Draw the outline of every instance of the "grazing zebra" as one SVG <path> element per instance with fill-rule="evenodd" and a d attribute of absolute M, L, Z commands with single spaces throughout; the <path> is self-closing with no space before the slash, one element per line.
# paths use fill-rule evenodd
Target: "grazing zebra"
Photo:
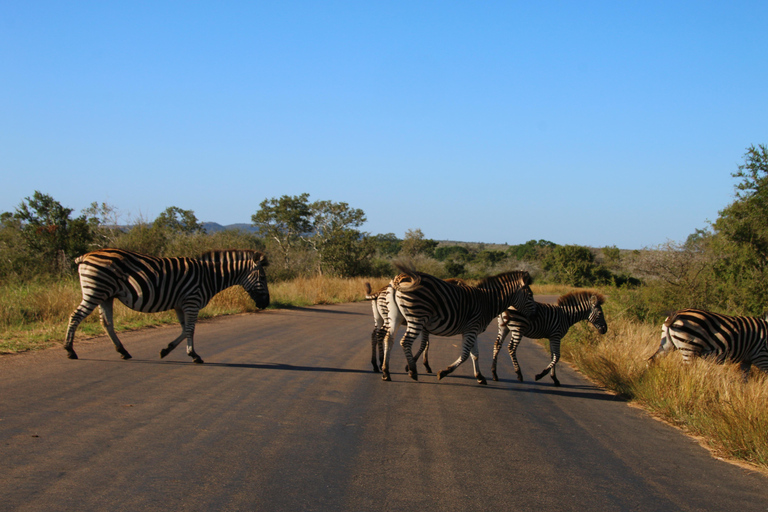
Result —
<path fill-rule="evenodd" d="M 407 322 L 406 332 L 400 343 L 405 353 L 411 378 L 418 380 L 415 359 L 411 352 L 412 343 L 423 334 L 429 333 L 440 336 L 463 335 L 461 355 L 453 364 L 438 373 L 438 380 L 452 372 L 471 355 L 476 379 L 481 384 L 487 384 L 479 369 L 478 358 L 477 337 L 497 315 L 510 306 L 531 314 L 536 306 L 530 288 L 531 278 L 527 272 L 519 271 L 509 272 L 487 278 L 476 286 L 470 286 L 462 282 L 447 282 L 433 276 L 398 266 L 401 273 L 392 280 L 393 293 L 388 294 L 389 326 L 399 326 L 403 319 Z M 387 332 L 384 342 L 384 362 L 382 366 L 383 380 L 390 380 L 389 365 L 393 332 Z"/>
<path fill-rule="evenodd" d="M 739 363 L 746 380 L 753 363 L 762 371 L 768 372 L 768 320 L 760 318 L 741 316 L 730 316 L 697 309 L 684 309 L 674 313 L 667 318 L 662 327 L 662 335 L 660 347 L 649 360 L 655 359 L 659 354 L 677 349 L 681 351 L 685 362 L 689 364 L 692 356 L 702 357 L 713 356 L 716 362 L 729 361 Z"/>
<path fill-rule="evenodd" d="M 216 293 L 235 285 L 240 285 L 248 292 L 258 308 L 266 308 L 269 303 L 269 295 L 264 267 L 268 265 L 267 257 L 259 252 L 247 250 L 211 251 L 197 259 L 181 257 L 175 258 L 159 258 L 119 249 L 104 249 L 88 253 L 76 259 L 83 297 L 82 301 L 70 318 L 64 347 L 70 359 L 78 359 L 73 347 L 75 332 L 79 324 L 98 306 L 101 314 L 101 323 L 123 359 L 131 358 L 114 331 L 113 318 L 113 302 L 115 298 L 131 309 L 148 313 L 175 309 L 183 333 L 159 353 L 162 359 L 182 341 L 187 338 L 187 352 L 197 364 L 204 362 L 194 351 L 193 336 L 199 312 Z"/>
<path fill-rule="evenodd" d="M 556 376 L 556 365 L 560 357 L 560 342 L 572 325 L 587 319 L 601 335 L 607 333 L 607 325 L 602 309 L 605 298 L 600 294 L 586 291 L 578 291 L 561 296 L 555 305 L 536 302 L 536 312 L 530 318 L 511 307 L 498 316 L 498 335 L 495 341 L 492 366 L 493 380 L 498 381 L 496 370 L 498 353 L 507 334 L 512 332 L 508 349 L 519 381 L 524 381 L 516 356 L 517 347 L 523 336 L 533 339 L 547 338 L 550 342 L 551 362 L 542 372 L 536 375 L 535 380 L 539 380 L 549 371 L 555 386 L 561 385 Z"/>

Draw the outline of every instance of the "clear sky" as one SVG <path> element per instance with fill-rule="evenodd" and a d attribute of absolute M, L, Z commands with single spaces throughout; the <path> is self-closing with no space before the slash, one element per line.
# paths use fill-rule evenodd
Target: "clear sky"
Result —
<path fill-rule="evenodd" d="M 406 230 L 420 228 L 428 239 L 516 244 L 540 238 L 559 243 L 636 249 L 684 239 L 734 200 L 734 173 L 749 145 L 768 144 L 768 1 L 417 1 L 164 1 L 96 2 L 28 1 L 0 1 L 0 211 L 12 211 L 37 189 L 78 212 L 94 201 L 109 203 L 129 218 L 151 220 L 170 205 L 193 210 L 199 220 L 224 224 L 249 222 L 263 199 L 308 192 L 311 200 L 345 202 L 366 212 L 365 232 L 405 234 Z"/>

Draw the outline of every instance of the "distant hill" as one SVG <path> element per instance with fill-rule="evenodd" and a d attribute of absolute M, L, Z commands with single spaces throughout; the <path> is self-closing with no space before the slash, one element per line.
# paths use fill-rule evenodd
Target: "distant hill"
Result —
<path fill-rule="evenodd" d="M 223 225 L 213 222 L 201 222 L 207 233 L 213 233 L 221 231 L 232 230 L 239 230 L 253 233 L 257 233 L 258 229 L 251 224 L 243 223 L 239 223 L 227 225 Z"/>

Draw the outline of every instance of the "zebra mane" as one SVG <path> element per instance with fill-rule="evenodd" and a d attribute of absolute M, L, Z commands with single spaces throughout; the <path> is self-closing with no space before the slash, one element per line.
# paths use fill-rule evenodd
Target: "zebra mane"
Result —
<path fill-rule="evenodd" d="M 559 306 L 574 306 L 582 304 L 585 302 L 589 302 L 590 296 L 595 296 L 597 299 L 597 305 L 602 305 L 605 300 L 605 296 L 595 291 L 585 290 L 580 291 L 576 291 L 568 293 L 558 298 L 556 305 Z"/>
<path fill-rule="evenodd" d="M 216 263 L 227 260 L 242 261 L 257 261 L 262 260 L 262 266 L 265 267 L 269 264 L 267 258 L 262 252 L 248 249 L 230 249 L 226 250 L 216 250 L 208 251 L 200 255 L 198 260 Z"/>
<path fill-rule="evenodd" d="M 515 281 L 521 281 L 525 284 L 528 285 L 532 284 L 533 280 L 529 273 L 526 271 L 517 270 L 506 272 L 485 278 L 476 285 L 479 289 L 494 281 L 507 279 Z"/>

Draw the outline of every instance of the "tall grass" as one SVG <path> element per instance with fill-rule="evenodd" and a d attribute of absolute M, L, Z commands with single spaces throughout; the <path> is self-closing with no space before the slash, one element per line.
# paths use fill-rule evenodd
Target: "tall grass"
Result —
<path fill-rule="evenodd" d="M 609 332 L 601 336 L 584 323 L 573 327 L 562 344 L 563 357 L 594 381 L 636 403 L 663 419 L 687 432 L 705 439 L 705 443 L 718 455 L 748 462 L 764 470 L 768 469 L 768 378 L 754 368 L 748 382 L 744 382 L 738 365 L 731 364 L 721 365 L 708 360 L 699 359 L 686 366 L 679 353 L 675 352 L 656 359 L 651 365 L 646 362 L 659 346 L 661 332 L 660 325 L 640 322 L 619 313 L 609 317 Z"/>

